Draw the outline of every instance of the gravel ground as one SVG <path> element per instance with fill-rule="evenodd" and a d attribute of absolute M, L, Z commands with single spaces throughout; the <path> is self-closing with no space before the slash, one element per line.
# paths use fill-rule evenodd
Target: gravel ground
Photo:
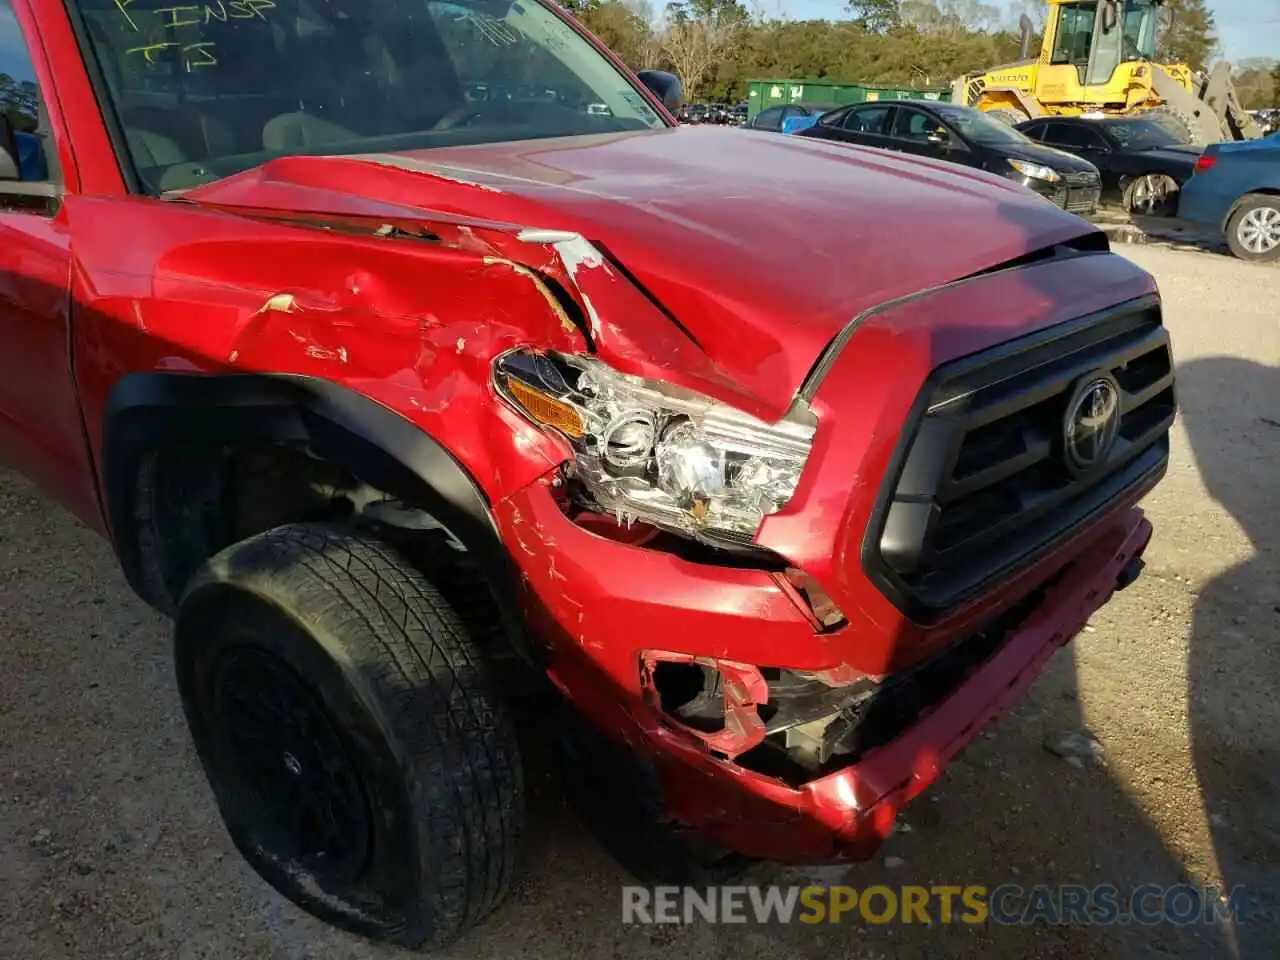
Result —
<path fill-rule="evenodd" d="M 1216 256 L 1136 246 L 1125 253 L 1155 273 L 1162 286 L 1180 367 L 1182 406 L 1170 476 L 1146 503 L 1158 527 L 1146 573 L 1057 658 L 1023 703 L 966 751 L 931 793 L 907 812 L 910 830 L 893 837 L 877 862 L 841 870 L 758 870 L 757 881 L 874 883 L 1112 883 L 1123 890 L 1145 883 L 1246 884 L 1275 907 L 1280 880 L 1280 559 L 1280 489 L 1274 464 L 1280 461 L 1280 274 Z M 5 628 L 0 661 L 0 956 L 13 958 L 392 957 L 395 953 L 334 932 L 283 902 L 244 866 L 222 830 L 186 735 L 172 679 L 166 624 L 129 594 L 106 546 L 12 473 L 0 472 L 0 602 Z M 1116 927 L 733 926 L 625 927 L 619 921 L 621 874 L 558 804 L 548 800 L 535 813 L 522 880 L 507 907 L 452 952 L 459 958 L 559 955 L 593 957 L 986 957 L 1275 956 L 1276 925 Z M 1102 747 L 1100 761 L 1066 761 L 1043 748 L 1046 737 L 1087 729 Z"/>

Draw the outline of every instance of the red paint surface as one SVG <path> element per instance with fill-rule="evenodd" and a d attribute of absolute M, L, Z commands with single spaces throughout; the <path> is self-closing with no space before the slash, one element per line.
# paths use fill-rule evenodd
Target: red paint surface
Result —
<path fill-rule="evenodd" d="M 846 627 L 823 634 L 770 573 L 697 564 L 594 534 L 566 519 L 547 486 L 568 448 L 498 403 L 489 380 L 493 358 L 520 344 L 574 353 L 587 342 L 563 322 L 523 266 L 560 283 L 595 327 L 600 355 L 620 369 L 684 384 L 764 417 L 780 416 L 828 341 L 860 312 L 1086 232 L 1083 222 L 994 177 L 927 161 L 752 132 L 680 128 L 641 134 L 453 148 L 403 157 L 411 169 L 363 158 L 291 158 L 168 200 L 128 196 L 61 4 L 53 0 L 15 0 L 19 22 L 33 47 L 69 194 L 55 218 L 0 212 L 0 324 L 21 362 L 7 361 L 0 389 L 0 450 L 100 530 L 93 462 L 100 462 L 104 403 L 112 386 L 129 373 L 154 370 L 263 371 L 324 377 L 379 402 L 442 442 L 483 488 L 526 584 L 529 621 L 549 649 L 555 682 L 599 725 L 658 761 L 672 813 L 748 853 L 791 860 L 866 855 L 889 829 L 895 809 L 937 775 L 940 765 L 1033 679 L 1045 658 L 1106 600 L 1120 567 L 1144 545 L 1150 529 L 1125 503 L 1001 590 L 929 629 L 907 622 L 863 576 L 857 549 L 892 449 L 927 372 L 947 360 L 1153 289 L 1149 277 L 1118 257 L 1098 256 L 998 273 L 895 306 L 863 324 L 815 396 L 816 446 L 794 501 L 763 524 L 758 539 L 819 582 L 849 618 Z M 848 676 L 889 672 L 954 639 L 1068 562 L 1078 571 L 994 659 L 926 720 L 858 766 L 796 790 L 713 758 L 696 739 L 661 724 L 641 694 L 642 649 Z M 604 248 L 665 307 L 665 313 L 614 264 L 567 264 L 552 246 L 518 239 L 523 227 L 575 231 Z M 381 223 L 429 227 L 442 242 L 372 237 Z M 323 232 L 296 220 L 344 221 L 348 230 Z"/>
<path fill-rule="evenodd" d="M 816 638 L 778 592 L 747 582 L 735 571 L 708 572 L 702 566 L 656 562 L 648 553 L 577 530 L 553 504 L 549 491 L 536 485 L 502 506 L 503 535 L 518 538 L 517 560 L 534 590 L 531 615 L 554 645 L 554 678 L 589 718 L 647 756 L 661 772 L 668 813 L 745 854 L 792 863 L 868 859 L 889 834 L 899 810 L 938 778 L 947 763 L 990 722 L 1020 697 L 1039 674 L 1048 658 L 1078 632 L 1091 615 L 1110 598 L 1122 568 L 1144 551 L 1153 531 L 1139 510 L 1123 507 L 1092 529 L 1085 543 L 1079 543 L 1064 579 L 1003 646 L 944 701 L 891 742 L 849 767 L 796 788 L 709 754 L 703 735 L 669 723 L 649 704 L 638 681 L 644 651 L 656 641 L 707 657 L 728 656 L 803 670 L 856 657 L 862 644 L 884 644 L 893 634 L 855 633 L 850 629 Z M 769 617 L 744 631 L 743 606 Z M 624 589 L 640 575 L 647 577 L 644 588 Z M 574 557 L 572 566 L 564 570 L 566 553 Z"/>
<path fill-rule="evenodd" d="M 852 318 L 868 308 L 1082 234 L 1088 226 L 999 177 L 932 161 L 751 131 L 709 127 L 681 127 L 659 131 L 435 149 L 386 158 L 286 158 L 189 192 L 187 198 L 202 204 L 421 217 L 424 211 L 579 233 L 609 250 L 692 334 L 715 371 L 676 368 L 685 382 L 770 418 L 780 416 L 824 347 Z M 639 374 L 668 362 L 644 342 L 638 352 L 626 348 L 638 333 L 608 301 L 593 304 L 602 321 L 601 338 L 613 354 L 630 354 L 627 368 Z M 614 297 L 612 269 L 583 269 L 590 299 Z"/>

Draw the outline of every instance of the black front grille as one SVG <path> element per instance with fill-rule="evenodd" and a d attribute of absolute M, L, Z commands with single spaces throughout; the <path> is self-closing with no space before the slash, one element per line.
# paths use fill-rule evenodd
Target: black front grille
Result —
<path fill-rule="evenodd" d="M 904 441 L 864 547 L 863 560 L 869 574 L 901 608 L 917 619 L 933 619 L 981 591 L 1004 574 L 1048 550 L 1108 506 L 1163 472 L 1168 458 L 1168 431 L 1175 414 L 1174 374 L 1167 333 L 1162 324 L 1158 300 L 1153 297 L 1055 327 L 944 366 L 931 377 L 918 404 L 909 443 Z M 1111 452 L 1087 469 L 1068 461 L 1065 420 L 1079 387 L 1100 377 L 1118 386 L 1120 419 Z"/>
<path fill-rule="evenodd" d="M 1091 213 L 1098 207 L 1101 194 L 1101 187 L 1098 175 L 1086 172 L 1064 174 L 1054 193 L 1054 202 L 1069 212 L 1080 213 Z"/>

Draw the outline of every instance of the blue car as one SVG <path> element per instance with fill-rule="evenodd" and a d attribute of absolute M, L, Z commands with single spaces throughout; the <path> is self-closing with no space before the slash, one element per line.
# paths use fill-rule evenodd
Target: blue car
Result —
<path fill-rule="evenodd" d="M 1230 250 L 1237 258 L 1253 261 L 1280 259 L 1280 138 L 1271 136 L 1261 139 L 1210 145 L 1198 161 L 1193 177 L 1182 186 L 1178 214 L 1181 219 L 1223 231 Z"/>
<path fill-rule="evenodd" d="M 835 108 L 835 104 L 821 103 L 797 102 L 793 103 L 775 105 L 762 110 L 753 118 L 745 124 L 745 128 L 787 133 L 792 133 L 814 123 L 819 116 Z"/>

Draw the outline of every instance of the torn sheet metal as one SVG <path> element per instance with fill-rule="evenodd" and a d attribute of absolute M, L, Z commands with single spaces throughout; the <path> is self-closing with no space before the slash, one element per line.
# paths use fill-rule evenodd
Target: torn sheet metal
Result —
<path fill-rule="evenodd" d="M 579 273 L 583 268 L 592 269 L 603 268 L 608 271 L 604 255 L 581 234 L 565 231 L 538 229 L 526 229 L 517 234 L 517 239 L 526 243 L 550 245 L 556 252 L 568 276 L 577 288 L 587 318 L 592 339 L 598 342 L 602 336 L 602 327 L 600 318 L 590 298 L 579 281 Z"/>
<path fill-rule="evenodd" d="M 543 279 L 537 272 L 524 265 L 502 257 L 492 256 L 485 256 L 484 263 L 488 265 L 500 265 L 510 268 L 519 274 L 528 278 L 535 286 L 559 321 L 565 331 L 575 335 L 579 333 L 578 327 L 574 323 L 559 301 Z"/>

